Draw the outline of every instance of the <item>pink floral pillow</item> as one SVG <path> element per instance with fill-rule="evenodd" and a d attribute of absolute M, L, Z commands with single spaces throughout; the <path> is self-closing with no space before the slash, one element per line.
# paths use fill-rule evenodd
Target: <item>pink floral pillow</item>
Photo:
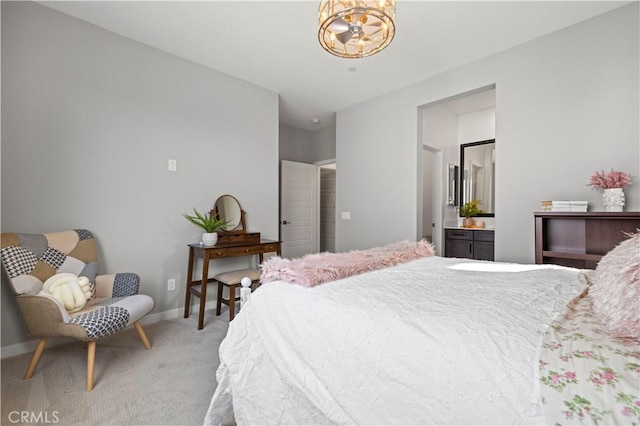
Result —
<path fill-rule="evenodd" d="M 588 291 L 593 301 L 593 309 L 602 321 L 606 332 L 618 337 L 625 337 L 640 338 L 640 229 L 613 249 L 602 258 L 592 276 L 592 285 Z"/>

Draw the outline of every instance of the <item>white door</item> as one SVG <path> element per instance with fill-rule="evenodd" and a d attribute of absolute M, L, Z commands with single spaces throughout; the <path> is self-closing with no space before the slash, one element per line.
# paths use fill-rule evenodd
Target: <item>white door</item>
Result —
<path fill-rule="evenodd" d="M 318 206 L 318 169 L 317 165 L 288 161 L 281 161 L 281 183 L 280 236 L 282 243 L 282 256 L 288 258 L 300 257 L 306 254 L 318 252 L 318 229 L 319 225 Z"/>

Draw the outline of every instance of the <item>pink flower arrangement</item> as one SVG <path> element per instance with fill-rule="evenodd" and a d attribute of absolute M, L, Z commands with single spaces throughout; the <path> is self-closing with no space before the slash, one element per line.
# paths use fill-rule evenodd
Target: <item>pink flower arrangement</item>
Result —
<path fill-rule="evenodd" d="M 615 171 L 612 169 L 608 174 L 603 171 L 596 171 L 591 177 L 588 185 L 596 189 L 623 188 L 629 185 L 631 181 L 631 176 L 628 172 L 623 172 Z"/>

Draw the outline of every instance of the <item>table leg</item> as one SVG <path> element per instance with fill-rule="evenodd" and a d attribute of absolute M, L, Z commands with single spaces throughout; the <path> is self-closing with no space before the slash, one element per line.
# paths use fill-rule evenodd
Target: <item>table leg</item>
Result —
<path fill-rule="evenodd" d="M 206 301 L 206 295 L 208 284 L 208 272 L 209 262 L 210 258 L 208 250 L 204 250 L 204 255 L 202 271 L 201 290 L 199 309 L 198 330 L 203 329 L 205 307 Z"/>
<path fill-rule="evenodd" d="M 188 269 L 186 281 L 186 288 L 185 305 L 184 318 L 188 318 L 190 313 L 191 288 L 192 284 L 192 278 L 194 263 L 194 251 L 193 247 L 190 247 L 189 250 Z"/>

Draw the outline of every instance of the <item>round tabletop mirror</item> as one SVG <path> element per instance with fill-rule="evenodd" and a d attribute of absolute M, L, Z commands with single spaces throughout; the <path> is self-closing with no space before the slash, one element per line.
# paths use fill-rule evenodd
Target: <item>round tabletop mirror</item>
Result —
<path fill-rule="evenodd" d="M 237 230 L 241 223 L 242 212 L 239 203 L 236 198 L 230 195 L 222 195 L 215 201 L 213 210 L 219 219 L 228 221 L 227 225 L 220 229 L 224 231 L 232 231 Z"/>

